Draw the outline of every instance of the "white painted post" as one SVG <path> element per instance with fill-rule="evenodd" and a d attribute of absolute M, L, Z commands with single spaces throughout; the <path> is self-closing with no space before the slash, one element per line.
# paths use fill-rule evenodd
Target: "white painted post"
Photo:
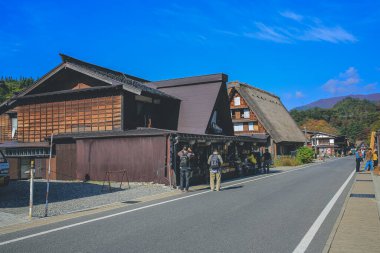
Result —
<path fill-rule="evenodd" d="M 53 133 L 51 136 L 50 145 L 49 162 L 48 167 L 47 184 L 46 194 L 45 211 L 45 217 L 49 216 L 48 215 L 48 202 L 49 188 L 50 182 L 51 166 L 52 151 L 53 141 Z"/>
<path fill-rule="evenodd" d="M 34 177 L 34 160 L 31 160 L 30 171 L 30 194 L 29 211 L 29 219 L 32 219 L 33 207 L 33 201 L 34 181 L 33 183 Z"/>

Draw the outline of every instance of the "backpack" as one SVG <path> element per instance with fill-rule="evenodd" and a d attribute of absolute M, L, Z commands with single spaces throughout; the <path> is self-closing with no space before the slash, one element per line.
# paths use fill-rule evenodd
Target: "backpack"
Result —
<path fill-rule="evenodd" d="M 187 155 L 182 155 L 180 158 L 180 167 L 188 167 L 189 165 L 189 159 Z"/>
<path fill-rule="evenodd" d="M 218 157 L 218 155 L 213 154 L 211 158 L 210 165 L 210 166 L 213 170 L 215 168 L 219 168 L 220 166 L 220 161 Z"/>

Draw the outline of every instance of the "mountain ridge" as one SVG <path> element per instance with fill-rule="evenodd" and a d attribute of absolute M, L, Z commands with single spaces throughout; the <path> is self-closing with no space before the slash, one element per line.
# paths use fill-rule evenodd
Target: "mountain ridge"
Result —
<path fill-rule="evenodd" d="M 309 109 L 319 107 L 317 108 L 329 109 L 331 108 L 337 103 L 348 97 L 359 99 L 366 99 L 373 102 L 380 102 L 380 93 L 373 93 L 371 94 L 354 94 L 342 96 L 327 98 L 318 100 L 305 105 L 293 108 L 292 110 L 307 110 Z"/>

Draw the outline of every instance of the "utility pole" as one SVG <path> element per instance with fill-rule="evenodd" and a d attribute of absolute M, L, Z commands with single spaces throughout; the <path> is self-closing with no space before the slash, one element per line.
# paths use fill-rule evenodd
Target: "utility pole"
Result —
<path fill-rule="evenodd" d="M 34 161 L 32 158 L 30 166 L 30 193 L 29 210 L 29 219 L 32 219 L 33 207 L 33 200 L 34 176 Z"/>
<path fill-rule="evenodd" d="M 50 146 L 49 161 L 48 169 L 47 182 L 46 196 L 45 209 L 45 217 L 49 216 L 48 215 L 48 200 L 49 190 L 50 182 L 51 166 L 52 151 L 53 141 L 53 134 L 51 134 Z"/>
<path fill-rule="evenodd" d="M 303 145 L 307 146 L 307 137 L 306 130 L 306 126 L 304 126 L 304 130 L 305 140 L 305 144 Z"/>

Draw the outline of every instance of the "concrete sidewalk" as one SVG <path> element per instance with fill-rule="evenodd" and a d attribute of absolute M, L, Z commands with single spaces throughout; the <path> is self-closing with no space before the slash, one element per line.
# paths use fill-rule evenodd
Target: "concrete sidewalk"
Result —
<path fill-rule="evenodd" d="M 329 241 L 324 251 L 334 253 L 340 252 L 344 253 L 355 252 L 377 253 L 380 252 L 380 231 L 379 208 L 380 192 L 375 190 L 375 184 L 377 189 L 380 190 L 380 180 L 379 176 L 373 176 L 370 172 L 364 173 L 357 173 L 351 191 L 347 197 L 346 201 L 340 216 L 332 233 Z"/>

